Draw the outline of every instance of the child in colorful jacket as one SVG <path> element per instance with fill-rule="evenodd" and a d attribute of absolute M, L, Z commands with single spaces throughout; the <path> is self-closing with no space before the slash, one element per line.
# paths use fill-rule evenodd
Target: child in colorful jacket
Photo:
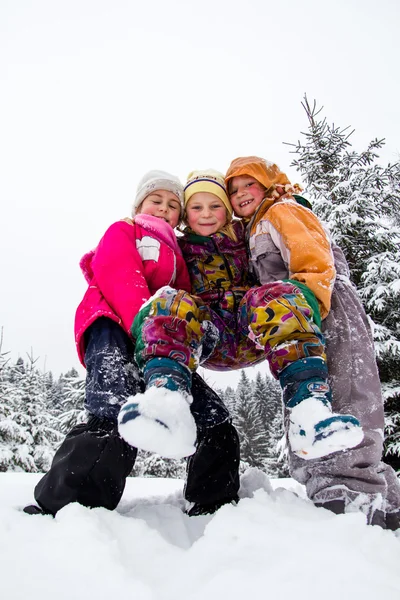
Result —
<path fill-rule="evenodd" d="M 182 216 L 183 188 L 177 178 L 162 171 L 151 171 L 145 175 L 139 184 L 133 209 L 133 219 L 125 219 L 110 226 L 95 250 L 85 255 L 80 264 L 89 286 L 76 312 L 75 329 L 77 349 L 81 361 L 87 370 L 85 406 L 89 414 L 88 422 L 77 426 L 69 433 L 56 454 L 49 472 L 40 480 L 35 489 L 35 498 L 39 506 L 27 507 L 25 512 L 54 514 L 68 503 L 75 501 L 87 506 L 103 506 L 113 510 L 122 496 L 126 478 L 132 470 L 137 452 L 118 435 L 117 420 L 121 406 L 143 388 L 134 359 L 134 344 L 130 334 L 131 325 L 138 311 L 160 287 L 169 286 L 190 290 L 190 280 L 173 228 L 177 226 Z M 172 399 L 173 410 L 164 416 L 172 433 L 173 443 L 165 454 L 178 457 L 194 454 L 189 466 L 186 497 L 190 502 L 201 503 L 208 502 L 221 503 L 236 497 L 238 489 L 238 439 L 223 403 L 197 375 L 193 382 L 193 403 L 179 396 Z"/>
<path fill-rule="evenodd" d="M 357 445 L 362 440 L 362 431 L 357 420 L 351 415 L 336 414 L 332 412 L 326 362 L 324 338 L 320 330 L 320 305 L 325 317 L 329 311 L 330 299 L 335 273 L 329 240 L 317 218 L 298 204 L 284 220 L 284 232 L 300 250 L 298 256 L 294 255 L 299 276 L 286 281 L 278 281 L 246 290 L 246 286 L 240 289 L 240 299 L 234 289 L 242 284 L 245 246 L 242 227 L 230 224 L 231 209 L 222 180 L 214 174 L 194 173 L 185 187 L 185 219 L 193 233 L 209 238 L 204 242 L 215 251 L 210 257 L 198 252 L 195 243 L 201 239 L 186 236 L 182 243 L 191 274 L 192 286 L 198 297 L 170 289 L 162 290 L 135 320 L 132 331 L 136 341 L 137 362 L 143 368 L 145 381 L 151 384 L 157 378 L 157 385 L 169 387 L 172 379 L 176 378 L 178 387 L 190 391 L 190 373 L 196 369 L 201 356 L 205 366 L 222 369 L 246 366 L 267 358 L 272 374 L 282 383 L 285 404 L 290 412 L 289 439 L 292 451 L 308 460 Z M 140 405 L 127 403 L 121 410 L 120 433 L 132 444 L 141 444 Z M 241 231 L 242 235 L 234 256 L 238 260 L 237 278 L 229 276 L 235 264 L 233 256 L 225 255 L 225 261 L 216 250 L 218 246 L 217 240 L 228 235 L 236 245 Z M 204 343 L 208 346 L 207 335 L 216 330 L 218 343 L 215 351 L 204 360 Z M 149 390 L 138 402 L 146 402 L 154 390 Z M 297 239 L 297 228 L 301 229 L 302 239 Z M 291 216 L 291 222 L 286 229 L 286 219 Z M 188 255 L 194 249 L 196 253 L 193 259 Z M 225 249 L 231 244 L 225 240 Z M 217 308 L 222 303 L 222 312 Z"/>
<path fill-rule="evenodd" d="M 201 319 L 210 321 L 217 329 L 218 342 L 211 354 L 204 350 L 204 340 L 201 361 L 206 368 L 216 371 L 243 368 L 265 360 L 264 352 L 256 347 L 250 339 L 238 337 L 237 326 L 237 315 L 238 307 L 245 294 L 256 283 L 249 271 L 248 253 L 245 240 L 245 229 L 243 223 L 238 220 L 232 221 L 232 207 L 227 197 L 222 174 L 212 169 L 204 171 L 194 171 L 189 175 L 185 190 L 186 222 L 190 221 L 183 234 L 178 240 L 190 275 L 192 296 L 195 296 L 199 308 L 202 312 Z M 202 206 L 197 202 L 203 193 L 211 196 L 211 210 L 216 197 L 219 201 L 222 217 L 220 222 L 214 224 L 212 217 L 198 215 Z M 209 228 L 218 230 L 211 233 Z M 141 355 L 145 360 L 145 352 Z"/>
<path fill-rule="evenodd" d="M 308 495 L 315 504 L 339 513 L 362 510 L 366 515 L 368 522 L 396 530 L 400 524 L 400 486 L 393 469 L 381 462 L 383 446 L 384 417 L 382 396 L 371 331 L 365 311 L 349 278 L 349 268 L 342 252 L 337 245 L 332 244 L 336 275 L 329 312 L 323 310 L 322 331 L 326 338 L 326 351 L 333 410 L 340 414 L 350 412 L 361 422 L 365 438 L 356 447 L 321 458 L 305 462 L 289 449 L 289 456 L 291 475 L 306 486 Z M 305 275 L 296 264 L 296 236 L 286 234 L 285 221 L 292 225 L 291 215 L 299 210 L 311 212 L 309 203 L 296 194 L 285 174 L 275 165 L 257 157 L 247 157 L 234 160 L 227 171 L 226 180 L 235 214 L 249 222 L 247 227 L 252 266 L 261 284 L 295 277 L 304 280 Z M 299 239 L 303 239 L 303 230 L 298 230 Z M 298 208 L 300 202 L 305 208 Z"/>

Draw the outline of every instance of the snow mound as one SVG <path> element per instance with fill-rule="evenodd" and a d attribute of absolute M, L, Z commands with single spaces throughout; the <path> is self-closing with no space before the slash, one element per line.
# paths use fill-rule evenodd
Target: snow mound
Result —
<path fill-rule="evenodd" d="M 302 600 L 352 600 L 356 598 L 398 600 L 400 596 L 400 540 L 391 532 L 368 526 L 362 513 L 337 516 L 327 510 L 315 508 L 302 494 L 301 486 L 288 479 L 271 481 L 255 469 L 242 475 L 241 499 L 237 506 L 225 505 L 216 514 L 191 518 L 183 513 L 183 482 L 178 480 L 129 478 L 123 498 L 117 510 L 88 509 L 76 504 L 65 507 L 54 519 L 49 516 L 30 516 L 17 509 L 32 501 L 33 486 L 40 476 L 15 473 L 0 473 L 0 592 L 3 599 L 56 600 L 108 600 L 112 598 L 144 600 L 219 600 L 224 597 L 233 600 L 272 598 Z"/>

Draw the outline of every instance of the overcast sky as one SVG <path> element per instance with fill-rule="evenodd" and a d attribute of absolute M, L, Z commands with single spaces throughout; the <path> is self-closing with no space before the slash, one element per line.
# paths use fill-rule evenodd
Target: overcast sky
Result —
<path fill-rule="evenodd" d="M 154 0 L 147 2 L 131 0 L 1 0 L 0 5 L 0 187 L 1 209 L 0 248 L 0 323 L 4 328 L 3 351 L 11 350 L 13 358 L 33 350 L 39 365 L 58 373 L 78 366 L 73 337 L 74 312 L 86 288 L 78 263 L 82 254 L 96 245 L 109 224 L 129 214 L 137 181 L 147 170 L 155 168 L 174 172 L 184 181 L 190 170 L 212 167 L 225 172 L 231 160 L 240 155 L 256 154 L 278 163 L 294 181 L 299 179 L 289 165 L 293 157 L 283 142 L 295 142 L 308 125 L 301 103 L 304 93 L 325 107 L 324 113 L 330 122 L 357 129 L 352 142 L 361 151 L 372 137 L 386 137 L 386 146 L 382 156 L 386 162 L 396 160 L 400 151 L 399 97 L 399 43 L 400 1 L 340 0 L 327 3 L 316 0 L 200 0 Z M 211 378 L 221 385 L 235 380 L 230 376 Z"/>

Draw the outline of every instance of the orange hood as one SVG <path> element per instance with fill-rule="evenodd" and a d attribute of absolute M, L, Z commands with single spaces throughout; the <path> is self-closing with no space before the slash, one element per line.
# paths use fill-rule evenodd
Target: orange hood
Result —
<path fill-rule="evenodd" d="M 274 185 L 280 184 L 282 185 L 291 184 L 285 173 L 282 172 L 277 165 L 269 162 L 262 158 L 254 156 L 237 158 L 232 161 L 225 176 L 225 183 L 228 189 L 229 181 L 234 177 L 244 175 L 253 177 L 267 189 Z"/>

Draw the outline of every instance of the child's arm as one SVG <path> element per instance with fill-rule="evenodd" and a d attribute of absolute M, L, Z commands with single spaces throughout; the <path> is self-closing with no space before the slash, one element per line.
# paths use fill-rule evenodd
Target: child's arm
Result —
<path fill-rule="evenodd" d="M 110 226 L 101 240 L 96 250 L 92 263 L 92 267 L 95 278 L 101 292 L 109 305 L 121 319 L 125 329 L 128 333 L 134 319 L 142 304 L 150 298 L 150 292 L 144 274 L 142 261 L 136 248 L 133 225 L 124 221 L 120 221 Z"/>
<path fill-rule="evenodd" d="M 179 290 L 180 289 L 184 290 L 190 293 L 191 291 L 191 283 L 190 278 L 186 264 L 182 256 L 177 254 L 176 259 L 176 279 L 173 287 Z"/>
<path fill-rule="evenodd" d="M 322 319 L 326 317 L 330 309 L 331 296 L 336 274 L 330 241 L 320 221 L 312 212 L 293 202 L 279 202 L 271 207 L 266 216 L 267 220 L 272 226 L 270 233 L 275 245 L 279 248 L 283 258 L 288 267 L 290 278 L 306 284 L 313 292 L 319 301 Z"/>

